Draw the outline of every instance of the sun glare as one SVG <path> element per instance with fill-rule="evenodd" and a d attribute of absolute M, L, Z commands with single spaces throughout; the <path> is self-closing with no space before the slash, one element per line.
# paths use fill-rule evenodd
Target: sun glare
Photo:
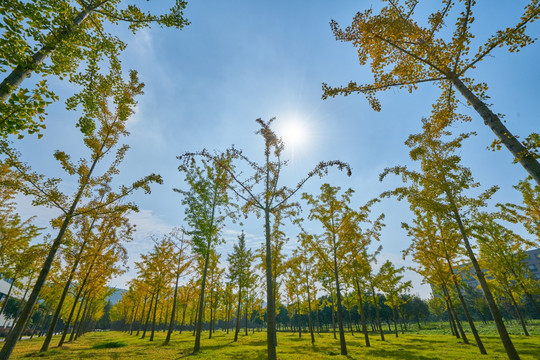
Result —
<path fill-rule="evenodd" d="M 283 125 L 279 134 L 282 138 L 285 146 L 285 148 L 297 148 L 302 147 L 306 145 L 309 137 L 309 128 L 303 123 L 294 119 L 293 121 L 288 121 Z"/>

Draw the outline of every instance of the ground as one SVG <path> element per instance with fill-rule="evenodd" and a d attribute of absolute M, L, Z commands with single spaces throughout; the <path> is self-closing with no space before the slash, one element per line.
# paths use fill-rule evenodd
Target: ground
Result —
<path fill-rule="evenodd" d="M 127 359 L 131 360 L 146 359 L 266 359 L 266 334 L 262 332 L 251 333 L 247 336 L 241 335 L 237 343 L 233 343 L 233 334 L 220 331 L 215 332 L 212 339 L 208 339 L 208 331 L 203 334 L 201 351 L 196 355 L 191 355 L 194 339 L 191 333 L 174 334 L 169 345 L 164 346 L 165 332 L 158 332 L 153 342 L 145 339 L 115 331 L 106 331 L 89 333 L 72 343 L 68 343 L 61 348 L 53 348 L 44 354 L 39 352 L 43 337 L 20 341 L 13 353 L 12 359 Z M 394 334 L 387 334 L 385 343 L 375 334 L 370 335 L 372 347 L 365 347 L 362 334 L 352 336 L 349 332 L 346 338 L 349 356 L 340 356 L 339 340 L 333 340 L 333 335 L 328 333 L 317 335 L 315 344 L 311 345 L 309 333 L 303 333 L 300 339 L 297 334 L 278 333 L 278 359 L 310 360 L 323 359 L 411 359 L 425 360 L 436 359 L 507 359 L 499 338 L 494 334 L 481 337 L 488 352 L 488 356 L 482 356 L 475 345 L 466 345 L 451 335 L 438 333 L 407 333 L 396 338 Z M 540 359 L 540 336 L 537 334 L 530 337 L 519 335 L 511 336 L 522 360 Z M 59 340 L 56 336 L 50 344 L 54 344 Z M 539 331 L 536 327 L 534 333 Z"/>

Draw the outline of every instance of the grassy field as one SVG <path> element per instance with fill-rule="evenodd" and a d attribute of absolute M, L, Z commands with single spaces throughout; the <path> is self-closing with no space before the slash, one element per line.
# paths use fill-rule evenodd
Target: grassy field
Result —
<path fill-rule="evenodd" d="M 203 333 L 202 344 L 202 351 L 195 355 L 191 355 L 194 337 L 187 333 L 173 335 L 170 345 L 162 346 L 165 336 L 163 332 L 158 333 L 153 343 L 121 332 L 108 331 L 89 333 L 72 343 L 68 343 L 61 348 L 53 348 L 45 353 L 38 353 L 43 339 L 38 338 L 21 341 L 15 349 L 11 359 L 128 359 L 132 360 L 151 359 L 266 359 L 266 334 L 262 332 L 240 336 L 238 343 L 232 343 L 233 336 L 220 331 L 216 332 L 212 339 L 208 339 L 208 332 Z M 416 359 L 420 360 L 437 359 L 506 359 L 504 350 L 497 336 L 491 335 L 482 337 L 488 353 L 487 357 L 480 355 L 476 346 L 464 344 L 451 335 L 435 334 L 407 333 L 397 338 L 389 333 L 384 343 L 374 333 L 371 337 L 372 346 L 366 349 L 361 333 L 354 336 L 347 334 L 348 357 L 340 356 L 339 340 L 334 340 L 331 334 L 316 335 L 316 343 L 311 346 L 309 334 L 303 334 L 302 338 L 289 333 L 278 333 L 278 359 L 310 360 L 321 359 Z M 522 359 L 540 359 L 540 335 L 534 335 L 529 337 L 513 335 L 513 341 Z M 59 340 L 54 337 L 52 344 Z"/>

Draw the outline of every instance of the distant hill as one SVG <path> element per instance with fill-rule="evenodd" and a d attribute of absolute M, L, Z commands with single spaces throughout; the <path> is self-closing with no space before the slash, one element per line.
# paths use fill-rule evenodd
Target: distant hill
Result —
<path fill-rule="evenodd" d="M 120 301 L 123 295 L 127 290 L 123 289 L 115 288 L 109 288 L 115 291 L 114 292 L 108 299 L 111 303 L 111 305 L 113 305 Z"/>

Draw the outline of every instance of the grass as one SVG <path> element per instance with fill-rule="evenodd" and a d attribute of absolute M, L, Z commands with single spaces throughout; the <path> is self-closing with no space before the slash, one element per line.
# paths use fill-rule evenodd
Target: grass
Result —
<path fill-rule="evenodd" d="M 101 349 L 116 348 L 123 347 L 129 345 L 125 342 L 121 341 L 110 341 L 108 342 L 96 344 L 91 347 L 94 349 Z"/>
<path fill-rule="evenodd" d="M 218 331 L 208 340 L 208 332 L 204 332 L 201 344 L 203 349 L 196 355 L 191 354 L 194 338 L 190 333 L 174 334 L 169 345 L 164 346 L 165 332 L 158 332 L 153 343 L 119 331 L 88 333 L 75 342 L 67 343 L 62 348 L 56 348 L 44 353 L 38 353 L 43 339 L 36 338 L 19 342 L 12 355 L 12 359 L 125 359 L 133 360 L 146 359 L 266 359 L 266 333 L 262 332 L 239 337 L 238 343 L 233 343 L 233 335 Z M 444 359 L 468 360 L 473 359 L 507 359 L 506 355 L 498 337 L 494 335 L 483 335 L 482 339 L 488 352 L 487 356 L 480 355 L 475 345 L 465 345 L 453 336 L 440 334 L 407 333 L 396 338 L 394 334 L 387 334 L 384 342 L 375 334 L 370 335 L 372 347 L 365 347 L 362 334 L 346 335 L 349 357 L 340 356 L 339 340 L 334 340 L 332 334 L 327 333 L 316 335 L 316 341 L 313 346 L 310 341 L 309 333 L 303 333 L 302 338 L 298 338 L 298 334 L 278 333 L 278 359 L 305 360 L 332 359 L 340 360 L 351 359 L 408 359 L 421 360 Z M 529 337 L 514 334 L 512 338 L 518 352 L 523 360 L 540 359 L 540 333 Z M 53 338 L 52 345 L 59 339 Z"/>

